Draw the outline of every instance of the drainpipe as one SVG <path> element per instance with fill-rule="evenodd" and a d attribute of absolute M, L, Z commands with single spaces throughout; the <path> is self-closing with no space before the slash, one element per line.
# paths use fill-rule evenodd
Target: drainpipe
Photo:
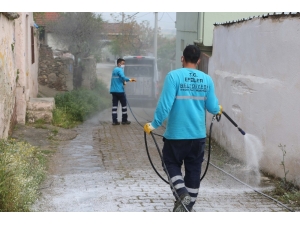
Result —
<path fill-rule="evenodd" d="M 203 43 L 203 32 L 204 26 L 203 28 L 204 24 L 204 12 L 198 12 L 197 25 L 197 40 L 196 40 L 193 42 L 199 45 L 202 45 Z"/>

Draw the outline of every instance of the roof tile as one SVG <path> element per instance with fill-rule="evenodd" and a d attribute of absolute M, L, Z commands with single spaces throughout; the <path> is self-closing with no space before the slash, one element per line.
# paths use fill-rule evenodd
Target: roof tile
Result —
<path fill-rule="evenodd" d="M 37 25 L 41 26 L 45 26 L 47 22 L 51 22 L 55 21 L 59 18 L 60 14 L 57 12 L 43 12 L 41 13 L 35 13 L 34 16 L 34 20 Z"/>

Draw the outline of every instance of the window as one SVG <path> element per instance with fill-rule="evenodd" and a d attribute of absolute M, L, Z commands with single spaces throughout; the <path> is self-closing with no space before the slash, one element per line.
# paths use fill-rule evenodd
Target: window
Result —
<path fill-rule="evenodd" d="M 32 65 L 35 61 L 34 48 L 34 28 L 35 27 L 31 26 L 31 59 Z"/>

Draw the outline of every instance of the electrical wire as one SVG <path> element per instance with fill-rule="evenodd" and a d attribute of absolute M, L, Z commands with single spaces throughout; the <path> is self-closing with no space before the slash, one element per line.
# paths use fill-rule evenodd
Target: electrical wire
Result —
<path fill-rule="evenodd" d="M 166 13 L 173 22 L 175 23 L 175 22 L 167 12 Z"/>
<path fill-rule="evenodd" d="M 129 19 L 134 16 L 138 14 L 140 12 L 138 12 L 134 14 L 133 15 L 128 17 L 128 19 Z"/>
<path fill-rule="evenodd" d="M 147 13 L 138 17 L 135 18 L 140 18 L 149 14 L 153 12 L 148 12 L 150 13 Z"/>
<path fill-rule="evenodd" d="M 164 11 L 161 17 L 158 21 L 159 21 L 163 18 L 164 14 Z"/>

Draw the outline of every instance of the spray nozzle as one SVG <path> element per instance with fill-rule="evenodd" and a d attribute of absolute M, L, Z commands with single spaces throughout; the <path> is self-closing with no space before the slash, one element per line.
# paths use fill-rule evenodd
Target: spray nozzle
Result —
<path fill-rule="evenodd" d="M 237 129 L 244 135 L 247 134 L 240 128 Z"/>

